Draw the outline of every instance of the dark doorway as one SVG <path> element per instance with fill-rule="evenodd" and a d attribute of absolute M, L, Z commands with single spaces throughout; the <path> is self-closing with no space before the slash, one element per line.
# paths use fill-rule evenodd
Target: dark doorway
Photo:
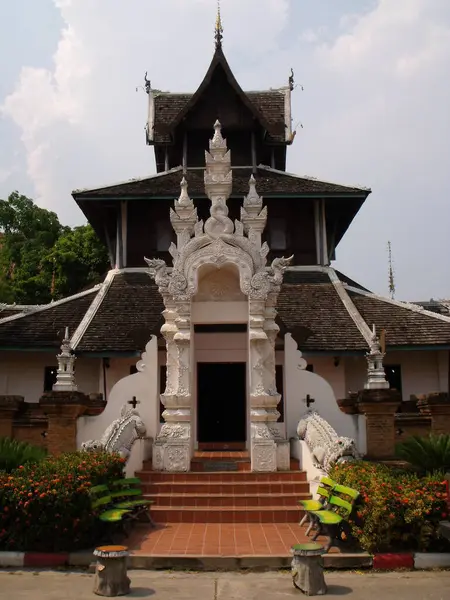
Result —
<path fill-rule="evenodd" d="M 246 438 L 246 363 L 197 363 L 197 390 L 198 442 L 203 443 L 214 443 L 245 442 Z"/>

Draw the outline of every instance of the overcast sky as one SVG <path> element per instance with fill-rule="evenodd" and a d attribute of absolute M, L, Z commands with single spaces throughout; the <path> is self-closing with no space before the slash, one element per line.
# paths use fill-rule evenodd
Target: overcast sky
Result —
<path fill-rule="evenodd" d="M 288 149 L 288 171 L 330 181 L 371 187 L 373 191 L 337 250 L 336 267 L 379 294 L 388 294 L 388 239 L 392 244 L 398 298 L 411 300 L 450 297 L 450 0 L 222 0 L 224 51 L 243 89 L 263 89 L 286 85 L 291 65 L 300 84 L 293 96 L 293 124 L 303 124 L 292 147 Z M 56 211 L 63 223 L 72 225 L 85 222 L 70 194 L 72 189 L 106 184 L 154 173 L 153 148 L 145 146 L 146 96 L 141 87 L 146 69 L 155 88 L 173 91 L 194 91 L 203 78 L 212 56 L 216 0 L 4 0 L 0 7 L 0 197 L 6 197 L 14 188 L 34 198 L 40 205 Z"/>

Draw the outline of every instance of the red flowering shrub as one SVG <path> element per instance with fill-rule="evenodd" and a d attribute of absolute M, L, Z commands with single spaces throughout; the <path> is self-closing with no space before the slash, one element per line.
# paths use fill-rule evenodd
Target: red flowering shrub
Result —
<path fill-rule="evenodd" d="M 97 541 L 98 521 L 92 510 L 88 489 L 93 485 L 109 482 L 122 476 L 125 461 L 120 456 L 111 454 L 78 452 L 57 457 L 50 457 L 39 463 L 22 466 L 10 474 L 0 473 L 0 550 L 31 551 L 70 551 L 91 546 Z"/>
<path fill-rule="evenodd" d="M 335 465 L 330 475 L 335 481 L 358 490 L 362 496 L 350 521 L 351 534 L 358 541 L 362 548 L 368 551 L 416 550 L 421 551 L 441 549 L 447 543 L 438 537 L 438 523 L 447 517 L 445 482 L 442 476 L 430 475 L 422 478 L 408 472 L 395 470 L 384 465 L 366 462 L 349 463 Z"/>

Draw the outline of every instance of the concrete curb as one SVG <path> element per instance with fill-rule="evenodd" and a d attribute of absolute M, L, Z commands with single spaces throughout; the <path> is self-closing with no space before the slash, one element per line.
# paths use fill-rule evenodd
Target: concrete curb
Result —
<path fill-rule="evenodd" d="M 373 568 L 377 570 L 387 570 L 392 571 L 400 569 L 407 569 L 411 570 L 414 569 L 414 553 L 386 553 L 384 554 L 377 554 L 373 556 Z"/>
<path fill-rule="evenodd" d="M 292 559 L 291 555 L 285 556 L 197 556 L 181 555 L 177 556 L 138 554 L 131 554 L 128 559 L 128 568 L 133 569 L 156 570 L 171 569 L 205 571 L 224 570 L 228 571 L 247 570 L 276 570 L 290 568 Z M 0 568 L 50 568 L 61 567 L 90 568 L 95 560 L 91 551 L 53 554 L 37 553 L 0 552 Z M 359 569 L 372 567 L 372 556 L 365 553 L 359 554 L 328 554 L 324 556 L 324 567 L 331 569 Z"/>
<path fill-rule="evenodd" d="M 171 569 L 178 570 L 213 571 L 222 570 L 227 571 L 250 570 L 257 571 L 286 569 L 291 567 L 291 556 L 230 556 L 204 556 L 200 557 L 184 555 L 177 556 L 138 554 L 130 554 L 128 561 L 128 568 L 139 570 L 158 570 Z M 418 570 L 442 568 L 450 568 L 450 553 L 390 553 L 371 555 L 366 553 L 344 554 L 331 553 L 324 556 L 324 568 L 329 569 L 369 569 L 394 571 L 399 569 Z M 93 567 L 94 559 L 91 551 L 71 553 L 42 553 L 0 552 L 0 568 L 51 568 L 62 567 L 85 568 Z"/>

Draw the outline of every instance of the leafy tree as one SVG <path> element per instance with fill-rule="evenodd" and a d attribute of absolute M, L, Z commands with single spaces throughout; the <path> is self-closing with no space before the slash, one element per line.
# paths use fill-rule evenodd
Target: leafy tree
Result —
<path fill-rule="evenodd" d="M 64 297 L 91 285 L 98 283 L 103 277 L 108 268 L 108 256 L 105 248 L 98 238 L 90 225 L 76 227 L 73 229 L 67 228 L 56 242 L 52 250 L 46 257 L 46 263 L 49 271 L 53 270 L 54 274 L 53 283 L 53 292 L 55 297 Z"/>
<path fill-rule="evenodd" d="M 0 302 L 15 302 L 21 304 L 41 304 L 75 293 L 99 280 L 108 268 L 107 252 L 89 225 L 72 229 L 61 225 L 55 213 L 39 207 L 30 199 L 14 191 L 6 200 L 0 200 L 0 298 Z"/>

